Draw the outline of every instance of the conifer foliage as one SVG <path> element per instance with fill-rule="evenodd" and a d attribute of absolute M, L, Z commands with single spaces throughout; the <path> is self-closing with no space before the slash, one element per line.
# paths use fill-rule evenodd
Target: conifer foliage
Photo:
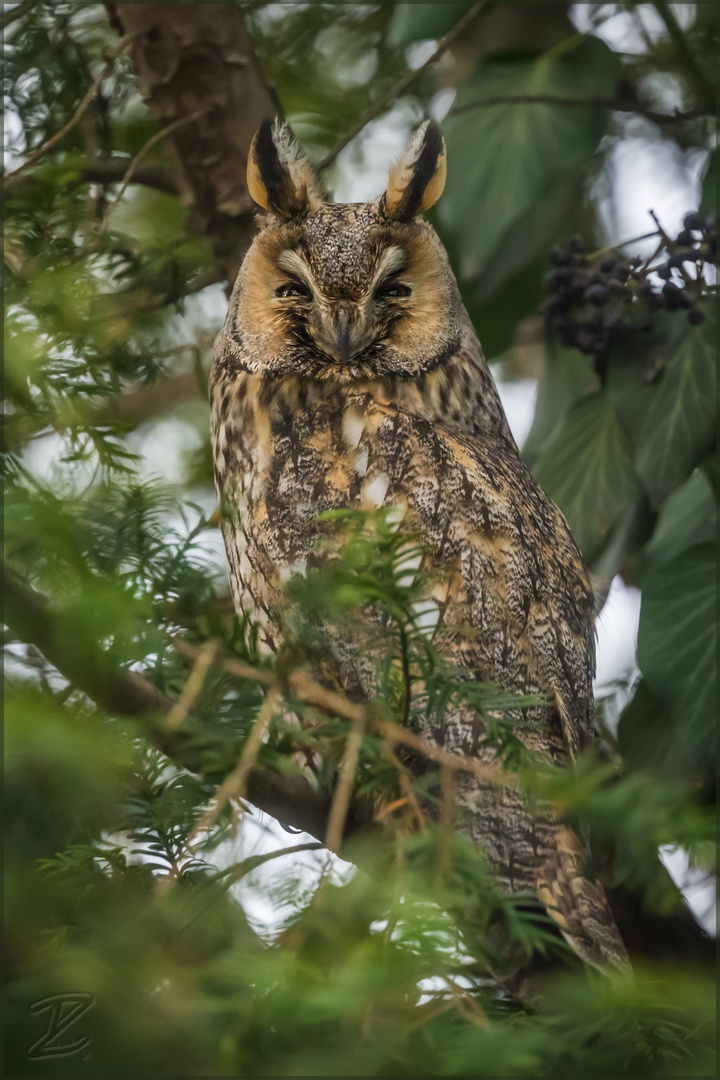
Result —
<path fill-rule="evenodd" d="M 716 206 L 715 91 L 718 15 L 713 5 L 587 4 L 579 33 L 565 5 L 104 5 L 28 0 L 5 8 L 5 395 L 3 452 L 5 473 L 6 1072 L 35 1076 L 714 1075 L 713 945 L 660 860 L 660 851 L 682 850 L 695 874 L 714 875 L 714 717 Z M 447 192 L 433 220 L 450 252 L 468 308 L 490 357 L 509 378 L 530 328 L 541 382 L 524 456 L 568 519 L 603 597 L 615 575 L 642 591 L 636 662 L 626 681 L 599 699 L 597 745 L 564 771 L 534 762 L 514 734 L 530 699 L 459 679 L 434 644 L 426 578 L 416 570 L 424 541 L 386 512 L 337 514 L 326 523 L 334 557 L 288 584 L 286 635 L 276 656 L 260 651 L 253 621 L 232 614 L 211 476 L 206 385 L 210 347 L 253 222 L 238 166 L 253 134 L 235 116 L 284 110 L 331 189 L 373 163 L 364 142 L 378 117 L 407 130 L 458 90 L 444 124 L 450 167 Z M 534 900 L 499 892 L 479 852 L 455 832 L 454 777 L 479 763 L 437 750 L 417 730 L 461 696 L 479 712 L 501 753 L 497 784 L 522 784 L 530 799 L 551 799 L 590 843 L 633 963 L 634 978 L 614 981 L 582 967 Z M 702 165 L 702 191 L 674 236 L 650 220 L 653 248 L 605 244 L 600 207 L 616 147 L 636 136 Z M 326 620 L 375 658 L 379 696 L 353 703 L 318 683 Z M 502 978 L 520 959 L 532 969 L 532 995 L 518 998 Z"/>

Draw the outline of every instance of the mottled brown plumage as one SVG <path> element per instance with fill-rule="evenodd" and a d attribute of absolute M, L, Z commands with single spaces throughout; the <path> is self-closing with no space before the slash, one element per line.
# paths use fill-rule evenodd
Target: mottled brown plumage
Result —
<path fill-rule="evenodd" d="M 285 130 L 263 127 L 253 147 L 248 176 L 251 195 L 269 213 L 241 268 L 223 331 L 218 338 L 211 385 L 216 476 L 224 510 L 224 532 L 236 609 L 259 618 L 268 648 L 278 646 L 283 581 L 313 558 L 319 512 L 346 507 L 399 506 L 428 537 L 438 619 L 434 642 L 465 673 L 513 690 L 545 693 L 553 705 L 526 709 L 520 736 L 531 750 L 553 763 L 566 764 L 593 735 L 593 599 L 586 571 L 562 514 L 537 485 L 518 453 L 479 343 L 465 311 L 443 247 L 432 228 L 414 217 L 439 197 L 444 177 L 444 143 L 433 124 L 421 128 L 392 172 L 389 188 L 377 203 L 340 205 L 323 204 L 307 164 L 299 161 Z M 503 887 L 514 892 L 533 892 L 544 902 L 578 955 L 596 967 L 623 968 L 627 958 L 601 885 L 585 876 L 586 853 L 580 841 L 547 810 L 532 817 L 518 789 L 484 784 L 464 773 L 457 782 L 458 826 L 484 849 Z M 449 749 L 493 761 L 478 715 L 453 705 L 438 728 L 423 732 Z M 334 668 L 348 693 L 369 693 L 367 670 L 361 674 L 338 642 Z M 465 635 L 457 627 L 470 623 L 476 633 Z"/>

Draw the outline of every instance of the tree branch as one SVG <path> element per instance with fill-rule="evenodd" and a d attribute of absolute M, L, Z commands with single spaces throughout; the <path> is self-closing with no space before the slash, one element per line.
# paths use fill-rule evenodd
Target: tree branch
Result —
<path fill-rule="evenodd" d="M 118 671 L 94 639 L 83 633 L 83 626 L 71 613 L 52 609 L 46 597 L 22 582 L 12 570 L 3 566 L 3 581 L 5 604 L 4 619 L 22 641 L 34 644 L 54 667 L 76 687 L 112 715 L 130 716 L 142 720 L 146 734 L 154 745 L 180 766 L 196 772 L 202 772 L 207 748 L 196 735 L 183 730 L 169 731 L 162 722 L 175 703 L 138 673 Z M 257 764 L 246 777 L 246 793 L 249 801 L 284 825 L 307 832 L 320 842 L 324 840 L 329 802 L 317 796 L 304 776 L 296 774 L 279 774 Z M 359 823 L 349 819 L 348 832 Z"/>
<path fill-rule="evenodd" d="M 112 51 L 104 67 L 82 99 L 70 120 L 57 132 L 29 154 L 19 167 L 5 177 L 4 186 L 5 191 L 14 184 L 23 173 L 62 140 L 78 123 L 93 100 L 104 80 L 109 76 L 113 69 L 118 56 L 132 43 L 134 34 L 128 34 Z"/>
<path fill-rule="evenodd" d="M 122 181 L 126 174 L 131 159 L 118 156 L 92 158 L 77 165 L 77 176 L 68 181 L 68 187 L 76 186 L 85 183 L 112 184 Z M 167 169 L 150 166 L 143 166 L 136 169 L 130 179 L 130 183 L 148 187 L 163 192 L 176 195 L 180 193 L 179 184 Z M 35 174 L 21 176 L 12 186 L 12 196 L 16 197 L 30 190 L 38 184 L 38 178 Z M 74 167 L 69 163 L 68 168 Z"/>
<path fill-rule="evenodd" d="M 154 134 L 141 148 L 129 164 L 126 172 L 122 178 L 120 189 L 113 202 L 109 205 L 98 230 L 103 233 L 107 227 L 108 221 L 112 213 L 121 201 L 126 190 L 132 180 L 142 160 L 153 146 L 173 132 L 182 125 L 194 122 L 209 111 L 210 106 L 206 106 L 187 116 L 183 117 L 171 123 Z"/>
<path fill-rule="evenodd" d="M 464 104 L 451 108 L 450 115 L 457 115 L 470 110 L 508 104 L 531 104 L 586 108 L 590 107 L 605 108 L 613 111 L 630 112 L 643 116 L 657 123 L 680 123 L 708 115 L 707 110 L 697 109 L 684 112 L 660 113 L 645 109 L 638 104 L 610 98 L 591 98 L 583 99 L 546 95 L 528 94 L 530 95 L 503 95 Z"/>
<path fill-rule="evenodd" d="M 34 644 L 61 673 L 110 714 L 131 716 L 143 720 L 147 736 L 160 750 L 183 768 L 202 773 L 207 750 L 196 734 L 181 730 L 170 732 L 162 722 L 174 706 L 172 701 L 136 672 L 118 672 L 96 641 L 84 634 L 82 624 L 68 612 L 52 610 L 46 598 L 22 582 L 13 571 L 4 566 L 5 620 L 21 640 Z M 667 915 L 647 915 L 641 897 L 628 890 L 608 890 L 621 933 L 629 948 L 654 958 L 681 954 L 699 963 L 713 962 L 715 945 L 683 904 Z M 248 801 L 289 828 L 300 829 L 324 844 L 331 806 L 329 800 L 317 795 L 303 775 L 279 774 L 257 764 L 247 774 L 245 791 Z M 401 742 L 427 754 L 426 740 L 389 723 L 377 721 L 368 710 L 318 685 L 300 670 L 292 674 L 291 692 L 302 700 L 311 701 L 317 707 L 352 720 L 370 719 L 379 734 L 394 742 Z M 272 688 L 278 686 L 276 674 L 227 658 L 221 662 L 222 669 Z M 345 842 L 360 831 L 367 834 L 375 827 L 361 809 L 350 807 L 343 835 Z M 439 764 L 457 768 L 459 759 L 470 768 L 470 761 L 436 747 L 432 756 Z M 180 654 L 195 659 L 199 650 L 175 639 L 174 646 Z"/>
<path fill-rule="evenodd" d="M 668 0 L 655 0 L 653 6 L 664 22 L 669 35 L 676 47 L 684 63 L 688 74 L 695 85 L 707 102 L 715 104 L 717 97 L 716 89 L 708 80 L 699 65 L 689 45 L 685 34 L 680 26 Z"/>
<path fill-rule="evenodd" d="M 378 116 L 397 98 L 406 92 L 412 84 L 448 50 L 469 28 L 475 20 L 487 6 L 483 1 L 474 4 L 460 19 L 453 29 L 442 38 L 432 55 L 418 68 L 407 72 L 375 103 L 363 115 L 360 119 L 322 160 L 316 168 L 321 171 L 327 169 L 336 159 L 341 152 L 364 128 L 367 124 Z"/>

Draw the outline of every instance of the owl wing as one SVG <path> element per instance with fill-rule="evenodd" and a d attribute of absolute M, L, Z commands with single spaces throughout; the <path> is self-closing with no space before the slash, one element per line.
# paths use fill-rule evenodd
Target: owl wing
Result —
<path fill-rule="evenodd" d="M 458 500 L 455 509 L 456 529 L 463 521 L 468 533 L 465 578 L 470 623 L 475 630 L 501 629 L 493 677 L 509 689 L 527 689 L 532 685 L 550 697 L 567 753 L 572 759 L 593 736 L 593 680 L 595 672 L 594 600 L 588 574 L 563 515 L 537 484 L 517 451 L 500 439 L 458 436 L 440 427 L 440 442 L 464 477 L 465 498 Z"/>
<path fill-rule="evenodd" d="M 433 550 L 429 565 L 437 573 L 432 595 L 439 609 L 435 641 L 444 655 L 453 657 L 459 669 L 512 691 L 544 693 L 551 704 L 523 709 L 519 738 L 538 756 L 559 765 L 567 764 L 592 737 L 593 680 L 595 665 L 592 592 L 588 576 L 563 515 L 534 480 L 513 444 L 501 438 L 466 437 L 393 409 L 365 403 L 365 429 L 357 447 L 367 462 L 363 491 L 382 490 L 384 504 L 404 503 L 427 536 Z M 467 774 L 457 779 L 461 828 L 485 850 L 500 881 L 512 892 L 535 892 L 577 954 L 593 966 L 624 968 L 628 959 L 601 883 L 586 876 L 587 848 L 552 812 L 532 816 L 520 791 L 481 783 Z M 482 724 L 464 707 L 450 707 L 438 728 L 424 733 L 449 749 L 491 760 L 495 753 L 482 739 Z M 470 624 L 472 634 L 457 630 Z"/>

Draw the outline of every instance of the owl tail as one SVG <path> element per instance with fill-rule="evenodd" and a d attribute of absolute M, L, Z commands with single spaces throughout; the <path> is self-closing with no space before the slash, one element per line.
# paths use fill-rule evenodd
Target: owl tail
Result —
<path fill-rule="evenodd" d="M 557 832 L 557 846 L 551 855 L 545 860 L 537 880 L 537 895 L 559 927 L 567 942 L 582 960 L 607 975 L 631 973 L 630 962 L 603 887 L 599 881 L 592 881 L 583 873 L 588 856 L 578 837 L 568 828 L 560 826 Z"/>

